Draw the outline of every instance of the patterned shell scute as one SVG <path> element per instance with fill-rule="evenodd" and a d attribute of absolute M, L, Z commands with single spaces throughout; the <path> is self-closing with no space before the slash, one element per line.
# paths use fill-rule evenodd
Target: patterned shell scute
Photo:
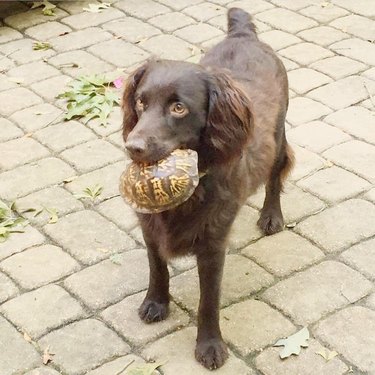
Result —
<path fill-rule="evenodd" d="M 178 149 L 173 151 L 169 156 L 151 165 L 147 164 L 131 163 L 121 176 L 120 183 L 120 191 L 122 196 L 129 205 L 136 211 L 142 213 L 156 213 L 168 210 L 176 207 L 186 201 L 193 193 L 199 182 L 198 165 L 198 157 L 196 152 L 192 150 L 182 150 Z"/>

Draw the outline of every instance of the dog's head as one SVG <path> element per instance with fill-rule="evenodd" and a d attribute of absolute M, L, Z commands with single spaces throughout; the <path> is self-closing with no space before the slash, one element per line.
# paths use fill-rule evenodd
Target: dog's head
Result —
<path fill-rule="evenodd" d="M 126 147 L 131 158 L 136 161 L 149 162 L 154 162 L 167 156 L 174 150 L 180 148 L 189 148 L 197 151 L 200 159 L 204 159 L 206 165 L 225 162 L 241 154 L 243 147 L 248 141 L 252 127 L 251 104 L 246 94 L 226 74 L 217 72 L 209 72 L 199 65 L 189 63 L 163 60 L 148 62 L 139 68 L 128 78 L 125 88 L 122 105 L 124 113 L 123 128 L 123 135 Z"/>

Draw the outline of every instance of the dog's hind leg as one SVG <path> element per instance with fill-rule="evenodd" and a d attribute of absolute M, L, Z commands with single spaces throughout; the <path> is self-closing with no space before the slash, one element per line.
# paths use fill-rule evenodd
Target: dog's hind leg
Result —
<path fill-rule="evenodd" d="M 288 144 L 285 137 L 284 128 L 282 130 L 281 143 L 280 143 L 278 155 L 273 166 L 270 177 L 266 184 L 266 195 L 260 217 L 257 223 L 261 230 L 267 235 L 273 234 L 283 230 L 284 224 L 280 201 L 280 195 L 283 186 L 283 182 L 292 168 L 294 163 L 294 155 L 292 150 Z"/>

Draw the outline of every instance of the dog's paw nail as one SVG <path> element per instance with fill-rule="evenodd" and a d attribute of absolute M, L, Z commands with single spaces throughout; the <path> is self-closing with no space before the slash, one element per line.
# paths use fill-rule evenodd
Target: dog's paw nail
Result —
<path fill-rule="evenodd" d="M 168 304 L 166 303 L 160 303 L 150 300 L 145 300 L 140 307 L 138 312 L 139 316 L 144 322 L 149 323 L 160 321 L 166 319 L 166 318 L 168 314 Z"/>
<path fill-rule="evenodd" d="M 220 339 L 212 339 L 202 342 L 198 342 L 196 347 L 195 354 L 196 360 L 202 364 L 202 365 L 210 370 L 212 370 L 222 367 L 228 357 L 228 352 L 226 344 Z"/>

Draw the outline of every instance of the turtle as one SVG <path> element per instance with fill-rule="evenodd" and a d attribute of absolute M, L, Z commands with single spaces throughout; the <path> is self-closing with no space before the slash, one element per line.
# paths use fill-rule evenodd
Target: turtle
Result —
<path fill-rule="evenodd" d="M 137 212 L 142 213 L 158 213 L 175 208 L 183 203 L 191 197 L 199 183 L 198 160 L 198 156 L 196 151 L 189 149 L 176 149 L 165 158 L 160 160 L 153 164 L 139 163 L 134 162 L 130 163 L 120 177 L 120 192 L 125 201 Z"/>

